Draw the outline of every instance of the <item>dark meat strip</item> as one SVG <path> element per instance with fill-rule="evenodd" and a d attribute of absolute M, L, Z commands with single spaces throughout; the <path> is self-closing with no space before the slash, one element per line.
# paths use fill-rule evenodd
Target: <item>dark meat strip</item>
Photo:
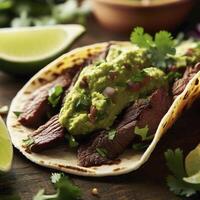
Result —
<path fill-rule="evenodd" d="M 187 67 L 184 74 L 182 78 L 177 80 L 173 85 L 172 91 L 174 98 L 174 99 L 183 92 L 185 88 L 189 82 L 195 75 L 196 73 L 200 71 L 200 63 L 198 63 L 193 67 Z"/>
<path fill-rule="evenodd" d="M 49 89 L 58 85 L 62 86 L 66 90 L 70 85 L 75 74 L 79 69 L 80 68 L 75 68 L 77 69 L 71 69 L 69 70 L 52 82 L 45 85 L 35 91 L 31 96 L 29 100 L 26 104 L 22 113 L 19 118 L 19 122 L 25 126 L 30 127 L 37 127 L 43 123 L 49 109 L 48 98 L 48 93 Z"/>
<path fill-rule="evenodd" d="M 109 140 L 108 135 L 106 131 L 102 131 L 96 134 L 91 138 L 89 142 L 80 146 L 78 150 L 78 157 L 80 165 L 86 167 L 104 164 L 112 163 L 112 160 L 118 157 L 133 141 L 135 137 L 134 130 L 135 126 L 142 128 L 148 125 L 149 130 L 149 134 L 154 134 L 161 120 L 164 115 L 168 110 L 171 104 L 171 99 L 165 89 L 157 89 L 151 96 L 148 100 L 140 100 L 136 102 L 131 106 L 125 110 L 121 117 L 118 121 L 114 126 L 117 132 L 113 140 Z M 106 150 L 107 154 L 106 156 L 102 156 L 97 152 L 97 148 L 100 149 Z"/>
<path fill-rule="evenodd" d="M 41 126 L 35 131 L 33 133 L 30 137 L 33 139 L 33 143 L 28 146 L 27 148 L 32 152 L 39 152 L 46 149 L 50 148 L 58 144 L 63 141 L 64 141 L 64 136 L 65 130 L 60 124 L 58 120 L 58 115 L 55 115 L 45 124 Z"/>

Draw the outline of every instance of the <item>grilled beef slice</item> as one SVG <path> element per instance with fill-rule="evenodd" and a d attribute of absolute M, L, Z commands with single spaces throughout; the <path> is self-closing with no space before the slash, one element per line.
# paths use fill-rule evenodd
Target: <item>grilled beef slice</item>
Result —
<path fill-rule="evenodd" d="M 35 131 L 33 133 L 30 137 L 33 142 L 27 148 L 32 152 L 39 152 L 43 150 L 47 149 L 54 146 L 62 141 L 64 141 L 64 136 L 65 130 L 60 124 L 58 120 L 58 115 L 55 115 L 45 124 L 41 126 Z"/>
<path fill-rule="evenodd" d="M 195 75 L 196 73 L 200 71 L 200 63 L 198 63 L 193 67 L 187 67 L 182 78 L 177 80 L 173 85 L 172 91 L 174 98 L 174 99 L 183 92 L 185 88 L 189 82 Z"/>
<path fill-rule="evenodd" d="M 48 109 L 49 111 L 48 95 L 49 89 L 58 85 L 62 86 L 65 89 L 67 89 L 70 85 L 75 74 L 78 70 L 70 69 L 72 70 L 69 70 L 52 82 L 45 85 L 35 91 L 31 96 L 29 100 L 26 104 L 23 112 L 19 117 L 19 122 L 25 126 L 30 127 L 36 127 L 42 124 L 47 115 Z"/>
<path fill-rule="evenodd" d="M 126 148 L 132 143 L 135 137 L 134 130 L 135 126 L 142 128 L 148 125 L 149 130 L 148 134 L 154 134 L 162 118 L 169 108 L 171 104 L 171 99 L 165 89 L 158 89 L 151 95 L 149 99 L 145 100 L 140 100 L 136 102 L 131 106 L 124 111 L 120 119 L 117 120 L 114 126 L 116 130 L 116 134 L 113 140 L 109 140 L 107 131 L 102 131 L 96 134 L 86 143 L 80 146 L 78 150 L 78 157 L 80 165 L 86 167 L 104 164 L 112 163 L 112 160 L 116 158 L 119 154 L 123 153 Z M 106 156 L 100 155 L 97 150 L 99 149 L 106 153 Z"/>

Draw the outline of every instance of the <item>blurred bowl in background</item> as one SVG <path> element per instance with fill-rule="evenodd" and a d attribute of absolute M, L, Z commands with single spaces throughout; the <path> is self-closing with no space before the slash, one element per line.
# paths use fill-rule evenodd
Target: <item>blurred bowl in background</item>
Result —
<path fill-rule="evenodd" d="M 194 0 L 154 0 L 153 2 L 150 0 L 137 1 L 133 0 L 92 0 L 92 5 L 93 11 L 96 17 L 101 24 L 108 29 L 112 31 L 119 32 L 126 32 L 131 31 L 133 27 L 137 26 L 141 26 L 145 28 L 145 30 L 151 32 L 155 32 L 162 29 L 167 30 L 173 30 L 182 23 L 184 22 L 184 20 L 188 15 L 192 8 L 194 4 Z"/>

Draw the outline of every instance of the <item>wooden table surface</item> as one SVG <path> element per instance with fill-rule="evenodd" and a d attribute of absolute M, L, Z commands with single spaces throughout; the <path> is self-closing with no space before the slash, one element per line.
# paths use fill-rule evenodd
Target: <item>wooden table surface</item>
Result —
<path fill-rule="evenodd" d="M 161 142 L 159 146 L 151 157 L 150 161 L 137 171 L 129 174 L 116 177 L 94 178 L 81 177 L 69 175 L 72 179 L 83 191 L 83 200 L 94 200 L 98 199 L 105 200 L 178 200 L 182 199 L 176 196 L 168 190 L 165 181 L 166 176 L 168 172 L 165 165 L 163 153 L 171 145 L 176 145 L 176 139 L 178 136 L 169 133 Z M 14 153 L 14 161 L 12 171 L 0 178 L 0 193 L 19 193 L 23 200 L 31 200 L 33 195 L 41 188 L 45 188 L 48 194 L 54 191 L 54 190 L 49 179 L 52 170 L 43 168 L 32 163 L 24 157 L 15 148 Z M 24 78 L 15 78 L 0 72 L 0 105 L 9 105 L 12 99 L 20 88 L 22 87 L 27 80 Z M 108 32 L 100 27 L 96 23 L 92 23 L 88 31 L 72 48 L 101 41 L 116 40 L 121 40 L 128 39 L 128 36 L 122 35 L 117 35 Z M 91 193 L 91 189 L 95 187 L 98 188 L 99 193 L 99 197 L 94 197 Z M 197 126 L 195 130 L 198 130 Z"/>

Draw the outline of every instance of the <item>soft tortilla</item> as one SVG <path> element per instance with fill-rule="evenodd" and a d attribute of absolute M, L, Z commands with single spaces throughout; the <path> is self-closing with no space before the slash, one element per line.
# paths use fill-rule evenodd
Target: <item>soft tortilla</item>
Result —
<path fill-rule="evenodd" d="M 23 126 L 18 122 L 17 118 L 13 112 L 22 110 L 26 101 L 34 90 L 40 87 L 45 83 L 51 81 L 54 73 L 60 74 L 64 69 L 76 66 L 81 63 L 90 56 L 96 55 L 101 52 L 107 47 L 108 43 L 100 43 L 76 49 L 62 56 L 47 66 L 39 72 L 21 89 L 13 100 L 10 109 L 7 120 L 7 124 L 11 137 L 13 145 L 18 149 L 31 161 L 39 165 L 58 170 L 72 174 L 84 176 L 110 176 L 124 174 L 137 169 L 147 161 L 160 139 L 164 134 L 172 125 L 181 114 L 184 109 L 189 107 L 195 99 L 197 99 L 200 95 L 200 72 L 196 74 L 194 78 L 189 83 L 182 94 L 178 96 L 166 114 L 161 121 L 154 138 L 149 147 L 143 152 L 134 152 L 134 150 L 128 150 L 123 154 L 120 157 L 121 162 L 111 165 L 94 166 L 89 168 L 78 166 L 78 161 L 75 152 L 66 149 L 66 147 L 59 147 L 40 153 L 27 153 L 22 145 L 22 140 L 27 138 L 27 135 L 31 133 L 33 130 Z"/>

